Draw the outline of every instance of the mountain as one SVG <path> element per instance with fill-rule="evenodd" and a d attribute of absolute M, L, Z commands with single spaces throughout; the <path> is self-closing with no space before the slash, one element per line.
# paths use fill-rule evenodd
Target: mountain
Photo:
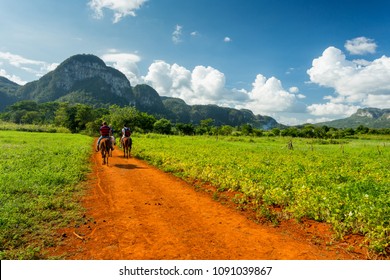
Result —
<path fill-rule="evenodd" d="M 7 106 L 12 104 L 16 102 L 16 99 L 14 95 L 19 88 L 21 86 L 11 81 L 4 77 L 0 76 L 0 111 L 4 110 Z"/>
<path fill-rule="evenodd" d="M 140 84 L 133 87 L 133 91 L 135 99 L 135 107 L 140 111 L 155 115 L 162 116 L 166 116 L 168 112 L 165 108 L 160 96 L 155 89 L 148 85 L 144 84 Z"/>
<path fill-rule="evenodd" d="M 213 124 L 219 126 L 223 125 L 238 126 L 245 124 L 251 124 L 253 127 L 261 129 L 271 129 L 276 127 L 280 128 L 284 126 L 279 124 L 274 119 L 268 116 L 255 115 L 249 110 L 244 109 L 240 110 L 214 105 L 188 105 L 182 100 L 178 98 L 162 97 L 163 103 L 165 107 L 174 117 L 174 122 L 191 123 L 199 124 L 201 120 L 210 118 L 214 120 Z"/>
<path fill-rule="evenodd" d="M 15 96 L 18 100 L 33 100 L 41 103 L 51 101 L 67 101 L 73 103 L 83 103 L 98 107 L 107 106 L 112 104 L 125 105 L 134 104 L 135 100 L 131 85 L 125 75 L 116 69 L 109 67 L 99 58 L 93 55 L 85 54 L 78 54 L 67 59 L 54 70 L 46 74 L 37 81 L 30 82 L 16 91 Z"/>
<path fill-rule="evenodd" d="M 199 124 L 201 120 L 212 118 L 215 125 L 225 125 L 238 126 L 244 124 L 251 124 L 254 128 L 269 129 L 282 126 L 269 116 L 254 115 L 250 110 L 240 110 L 212 105 L 188 105 L 181 99 L 160 96 L 157 91 L 148 85 L 143 84 L 132 87 L 129 81 L 123 73 L 106 65 L 99 57 L 89 54 L 78 54 L 67 59 L 54 70 L 41 77 L 39 80 L 28 83 L 22 87 L 4 78 L 0 79 L 0 101 L 2 105 L 1 110 L 17 101 L 26 100 L 31 100 L 41 103 L 54 101 L 85 104 L 95 107 L 107 107 L 114 104 L 121 106 L 129 105 L 134 106 L 140 111 L 160 117 L 164 117 L 174 122 Z"/>
<path fill-rule="evenodd" d="M 363 109 L 358 109 L 356 113 L 347 118 L 326 122 L 318 123 L 315 125 L 326 125 L 331 127 L 340 128 L 356 128 L 361 125 L 371 128 L 390 128 L 390 109 L 365 108 L 361 108 Z"/>

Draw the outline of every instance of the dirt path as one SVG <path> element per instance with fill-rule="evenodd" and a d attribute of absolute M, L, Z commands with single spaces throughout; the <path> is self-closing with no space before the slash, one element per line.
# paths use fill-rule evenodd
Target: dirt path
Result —
<path fill-rule="evenodd" d="M 117 147 L 107 166 L 102 166 L 100 152 L 93 155 L 93 171 L 88 182 L 89 189 L 87 194 L 83 199 L 83 205 L 87 210 L 84 225 L 62 230 L 59 234 L 63 237 L 63 243 L 50 253 L 54 256 L 63 255 L 67 259 L 111 260 L 162 259 L 201 259 L 205 260 L 228 259 L 356 259 L 359 254 L 347 254 L 339 248 L 326 246 L 324 239 L 320 241 L 314 226 L 308 228 L 301 225 L 290 223 L 279 227 L 257 224 L 246 217 L 239 211 L 215 201 L 210 194 L 196 190 L 185 182 L 148 165 L 142 161 L 133 158 L 123 159 L 123 153 Z"/>

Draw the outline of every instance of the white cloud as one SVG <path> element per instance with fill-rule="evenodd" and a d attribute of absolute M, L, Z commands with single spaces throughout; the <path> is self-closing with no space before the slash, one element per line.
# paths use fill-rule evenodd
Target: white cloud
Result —
<path fill-rule="evenodd" d="M 110 50 L 111 53 L 105 54 L 101 57 L 104 62 L 108 65 L 110 65 L 125 74 L 132 86 L 141 82 L 139 76 L 139 70 L 137 64 L 142 59 L 138 55 L 130 53 L 117 53 L 116 50 Z"/>
<path fill-rule="evenodd" d="M 0 69 L 0 76 L 2 76 L 8 79 L 9 80 L 14 82 L 20 85 L 23 85 L 27 83 L 27 82 L 22 79 L 19 77 L 15 75 L 9 75 L 6 70 L 2 69 Z"/>
<path fill-rule="evenodd" d="M 301 112 L 306 110 L 306 106 L 298 101 L 306 96 L 300 94 L 294 94 L 299 92 L 299 88 L 293 87 L 291 90 L 296 93 L 290 93 L 282 87 L 281 81 L 273 77 L 267 79 L 263 76 L 259 74 L 253 84 L 253 88 L 249 91 L 242 89 L 230 89 L 226 88 L 226 79 L 224 74 L 213 67 L 200 65 L 195 67 L 192 71 L 176 64 L 171 65 L 163 61 L 156 61 L 149 67 L 147 75 L 143 77 L 144 82 L 152 86 L 160 95 L 181 98 L 188 104 L 192 105 L 197 104 L 213 104 L 241 109 L 244 108 L 252 110 L 256 114 L 269 114 L 275 112 Z"/>
<path fill-rule="evenodd" d="M 303 104 L 298 103 L 298 99 L 303 97 L 303 95 L 298 96 L 285 90 L 282 85 L 281 81 L 274 77 L 267 79 L 264 75 L 258 74 L 254 83 L 252 89 L 248 94 L 250 99 L 249 103 L 243 104 L 247 108 L 252 110 L 255 114 L 266 114 L 272 112 L 291 112 L 304 109 L 302 108 Z M 297 92 L 298 88 L 294 87 L 293 86 L 292 90 Z"/>
<path fill-rule="evenodd" d="M 197 37 L 201 35 L 200 34 L 198 31 L 194 31 L 189 34 L 193 37 Z"/>
<path fill-rule="evenodd" d="M 343 118 L 348 117 L 357 111 L 360 107 L 359 106 L 347 105 L 338 103 L 327 102 L 329 103 L 323 104 L 313 104 L 308 106 L 307 109 L 309 113 L 315 116 L 324 116 L 341 117 Z"/>
<path fill-rule="evenodd" d="M 374 40 L 364 37 L 359 37 L 351 40 L 347 40 L 344 46 L 351 53 L 349 54 L 357 55 L 361 55 L 369 53 L 373 54 L 376 50 L 377 46 Z"/>
<path fill-rule="evenodd" d="M 172 41 L 176 44 L 180 43 L 181 42 L 182 42 L 181 38 L 182 34 L 182 29 L 183 27 L 179 25 L 177 25 L 176 24 L 175 29 L 172 34 Z"/>
<path fill-rule="evenodd" d="M 224 40 L 224 42 L 228 42 L 227 43 L 232 41 L 233 40 L 229 37 L 225 37 Z"/>
<path fill-rule="evenodd" d="M 0 52 L 0 60 L 3 64 L 7 64 L 20 70 L 22 70 L 30 74 L 34 74 L 36 77 L 40 77 L 50 71 L 54 70 L 58 65 L 58 63 L 49 63 L 42 61 L 34 60 L 26 58 L 16 54 L 13 54 L 9 52 Z"/>
<path fill-rule="evenodd" d="M 130 16 L 136 17 L 135 10 L 142 8 L 140 7 L 148 0 L 90 0 L 88 3 L 89 7 L 94 11 L 95 17 L 99 19 L 104 16 L 103 9 L 111 9 L 114 13 L 114 17 L 113 22 L 116 23 L 120 21 L 123 17 Z"/>
<path fill-rule="evenodd" d="M 299 92 L 299 88 L 297 87 L 290 87 L 289 90 L 290 93 L 294 93 L 295 94 Z"/>
<path fill-rule="evenodd" d="M 379 58 L 372 61 L 351 61 L 347 60 L 345 55 L 338 49 L 334 47 L 328 47 L 320 57 L 313 60 L 312 67 L 307 72 L 310 77 L 311 82 L 334 89 L 337 96 L 336 99 L 348 104 L 357 104 L 365 106 L 376 106 L 380 108 L 390 108 L 390 58 L 385 56 Z"/>
<path fill-rule="evenodd" d="M 184 100 L 189 104 L 219 104 L 228 98 L 224 95 L 228 92 L 225 88 L 225 77 L 223 73 L 209 66 L 197 66 L 191 71 L 183 67 L 176 64 L 171 65 L 163 61 L 157 61 L 150 65 L 147 75 L 144 77 L 144 81 L 152 86 L 160 95 L 180 98 Z"/>

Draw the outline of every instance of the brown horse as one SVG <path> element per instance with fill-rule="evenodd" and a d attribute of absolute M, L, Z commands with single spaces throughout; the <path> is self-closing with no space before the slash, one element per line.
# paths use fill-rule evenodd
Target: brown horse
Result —
<path fill-rule="evenodd" d="M 130 154 L 132 146 L 132 141 L 131 137 L 124 137 L 121 141 L 123 142 L 121 143 L 123 148 L 124 153 L 124 157 L 127 158 L 131 157 L 130 156 Z"/>
<path fill-rule="evenodd" d="M 102 138 L 100 142 L 99 150 L 101 151 L 102 159 L 102 163 L 103 165 L 106 164 L 108 165 L 108 161 L 109 153 L 111 149 L 111 142 L 109 138 Z"/>

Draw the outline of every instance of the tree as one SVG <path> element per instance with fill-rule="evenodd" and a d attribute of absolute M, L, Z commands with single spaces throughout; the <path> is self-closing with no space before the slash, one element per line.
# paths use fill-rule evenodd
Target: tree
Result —
<path fill-rule="evenodd" d="M 115 130 L 120 130 L 123 126 L 125 124 L 129 126 L 130 128 L 134 129 L 137 123 L 137 119 L 138 113 L 137 109 L 134 107 L 124 106 L 126 107 L 121 107 L 117 105 L 113 105 L 109 107 L 109 114 L 105 116 L 104 115 L 104 120 L 108 122 Z"/>
<path fill-rule="evenodd" d="M 195 133 L 195 129 L 193 125 L 191 124 L 178 123 L 177 125 L 176 123 L 176 127 L 179 132 L 185 135 L 193 135 Z"/>
<path fill-rule="evenodd" d="M 156 122 L 156 118 L 155 117 L 144 112 L 138 112 L 138 114 L 136 118 L 136 122 L 135 125 L 147 132 L 152 131 L 154 127 L 154 123 Z"/>
<path fill-rule="evenodd" d="M 200 131 L 204 132 L 208 134 L 209 134 L 209 133 L 211 129 L 211 125 L 214 121 L 213 119 L 209 118 L 207 119 L 201 120 L 200 122 L 200 126 L 201 130 Z M 203 132 L 202 134 L 204 134 Z"/>
<path fill-rule="evenodd" d="M 231 135 L 234 129 L 232 126 L 228 125 L 223 125 L 220 129 L 219 133 L 222 135 Z"/>
<path fill-rule="evenodd" d="M 65 127 L 69 129 L 72 133 L 78 132 L 78 124 L 76 120 L 77 107 L 73 106 L 72 106 L 68 103 L 61 103 L 55 114 L 55 120 L 54 118 L 55 125 Z"/>
<path fill-rule="evenodd" d="M 165 134 L 171 134 L 172 125 L 170 121 L 164 118 L 162 118 L 154 123 L 154 131 L 158 133 Z"/>
<path fill-rule="evenodd" d="M 249 124 L 245 124 L 241 127 L 241 131 L 243 135 L 249 135 L 253 133 L 253 127 Z"/>
<path fill-rule="evenodd" d="M 362 125 L 359 125 L 356 129 L 356 133 L 361 134 L 367 134 L 369 132 L 369 128 Z"/>

